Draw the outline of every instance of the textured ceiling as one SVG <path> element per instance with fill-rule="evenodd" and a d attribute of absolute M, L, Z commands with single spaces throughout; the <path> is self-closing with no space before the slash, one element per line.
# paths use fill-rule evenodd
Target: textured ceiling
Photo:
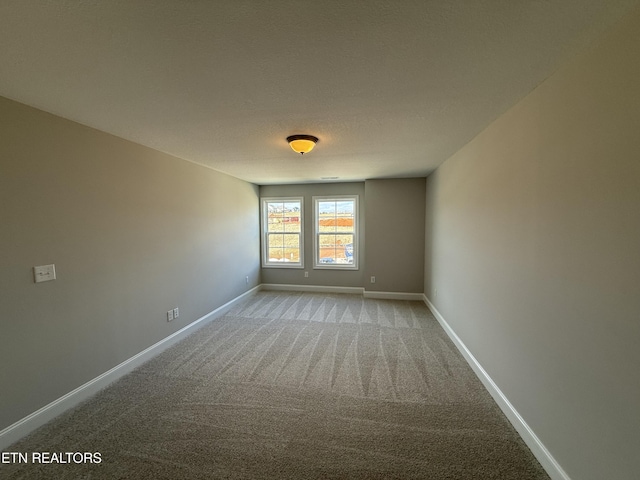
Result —
<path fill-rule="evenodd" d="M 338 177 L 338 181 L 426 175 L 597 37 L 639 1 L 635 0 L 480 0 L 453 1 L 397 0 L 393 1 L 263 0 L 197 1 L 161 0 L 3 0 L 0 4 L 0 95 L 258 184 L 316 182 L 325 177 Z M 295 133 L 315 134 L 320 140 L 315 150 L 302 158 L 290 150 L 284 138 Z"/>

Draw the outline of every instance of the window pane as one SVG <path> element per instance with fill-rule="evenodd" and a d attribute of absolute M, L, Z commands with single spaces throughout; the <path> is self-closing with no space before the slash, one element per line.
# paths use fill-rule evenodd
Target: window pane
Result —
<path fill-rule="evenodd" d="M 321 201 L 318 204 L 318 216 L 317 223 L 318 232 L 336 232 L 335 217 L 335 202 Z"/>
<path fill-rule="evenodd" d="M 298 201 L 292 201 L 288 202 L 268 202 L 268 213 L 267 232 L 301 232 L 301 203 Z"/>
<path fill-rule="evenodd" d="M 319 234 L 318 236 L 319 254 L 319 264 L 353 264 L 353 235 Z"/>
<path fill-rule="evenodd" d="M 284 227 L 282 221 L 282 216 L 284 208 L 284 204 L 281 202 L 268 202 L 268 223 L 267 230 L 270 232 L 284 231 Z"/>
<path fill-rule="evenodd" d="M 273 219 L 269 218 L 268 227 L 268 232 L 283 232 L 284 230 L 284 226 L 280 220 L 278 219 Z"/>
<path fill-rule="evenodd" d="M 329 232 L 354 232 L 355 224 L 355 203 L 352 199 L 347 201 L 322 201 L 318 202 L 318 232 L 322 233 Z"/>
<path fill-rule="evenodd" d="M 300 234 L 268 234 L 269 249 L 268 247 L 269 262 L 300 262 Z"/>
<path fill-rule="evenodd" d="M 283 234 L 284 252 L 284 257 L 286 261 L 295 262 L 300 262 L 300 235 L 296 234 Z"/>
<path fill-rule="evenodd" d="M 278 233 L 272 234 L 271 232 L 268 236 L 269 247 L 272 248 L 279 247 L 277 248 L 282 248 L 284 244 L 283 243 L 283 234 Z"/>
<path fill-rule="evenodd" d="M 300 202 L 296 201 L 292 201 L 288 202 L 283 202 L 283 207 L 284 211 L 289 212 L 299 212 L 300 210 Z"/>
<path fill-rule="evenodd" d="M 341 201 L 337 202 L 336 211 L 336 219 L 337 231 L 342 232 L 354 232 L 355 224 L 355 203 L 352 199 L 348 201 Z"/>
<path fill-rule="evenodd" d="M 269 255 L 268 261 L 271 262 L 279 262 L 283 261 L 284 255 L 283 249 L 281 248 L 269 248 L 268 251 L 268 257 Z"/>
<path fill-rule="evenodd" d="M 336 211 L 336 202 L 334 201 L 319 201 L 318 204 L 318 209 L 320 214 L 323 215 L 335 215 Z"/>
<path fill-rule="evenodd" d="M 284 231 L 289 232 L 301 232 L 300 213 L 298 212 L 287 212 L 283 217 L 282 222 L 284 229 Z"/>

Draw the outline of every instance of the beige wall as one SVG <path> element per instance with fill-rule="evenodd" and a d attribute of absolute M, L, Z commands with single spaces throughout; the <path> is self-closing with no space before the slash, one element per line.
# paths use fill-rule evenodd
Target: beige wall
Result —
<path fill-rule="evenodd" d="M 16 103 L 0 98 L 0 363 L 0 430 L 134 355 L 259 283 L 258 187 L 245 182 Z M 55 263 L 58 279 L 52 282 L 33 284 L 32 266 Z M 179 306 L 181 317 L 168 324 L 166 310 Z"/>
<path fill-rule="evenodd" d="M 304 201 L 304 269 L 288 268 L 263 268 L 261 276 L 263 284 L 272 284 L 357 287 L 363 286 L 364 236 L 366 221 L 364 203 L 364 183 L 359 182 L 355 183 L 334 183 L 312 184 L 278 185 L 260 186 L 260 197 L 303 197 Z M 357 195 L 359 199 L 359 239 L 360 257 L 358 270 L 347 270 L 313 269 L 313 234 L 313 196 L 321 196 L 324 195 Z M 304 271 L 309 272 L 309 277 L 304 277 Z"/>
<path fill-rule="evenodd" d="M 434 172 L 427 180 L 426 294 L 567 473 L 573 480 L 632 479 L 640 473 L 640 346 L 640 12 L 636 11 L 582 56 L 560 70 Z"/>
<path fill-rule="evenodd" d="M 365 194 L 367 217 L 365 237 L 366 241 L 366 255 L 365 286 L 367 291 L 422 293 L 424 282 L 425 199 L 425 178 L 411 178 L 409 179 L 375 179 L 365 181 Z M 370 283 L 371 276 L 376 276 L 376 283 Z"/>
<path fill-rule="evenodd" d="M 279 268 L 262 268 L 262 283 L 300 285 L 352 287 L 363 287 L 368 291 L 422 293 L 424 281 L 424 258 L 425 178 L 420 178 L 406 179 L 378 179 L 355 183 L 334 183 L 260 186 L 260 197 L 291 197 L 300 196 L 304 198 L 305 222 L 305 238 L 304 243 L 305 269 Z M 313 196 L 332 195 L 353 195 L 359 195 L 359 240 L 360 254 L 357 271 L 313 269 Z M 376 284 L 370 284 L 371 275 L 376 275 Z M 309 272 L 309 278 L 304 277 L 304 271 Z"/>

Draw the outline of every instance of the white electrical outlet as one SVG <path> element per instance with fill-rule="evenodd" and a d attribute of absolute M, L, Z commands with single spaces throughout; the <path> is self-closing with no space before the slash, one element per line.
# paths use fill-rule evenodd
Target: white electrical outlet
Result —
<path fill-rule="evenodd" d="M 49 265 L 37 266 L 33 267 L 34 277 L 34 282 L 37 283 L 55 280 L 56 278 L 55 267 L 54 263 Z"/>
<path fill-rule="evenodd" d="M 179 308 L 177 307 L 173 309 L 173 315 L 174 319 L 179 317 Z"/>
<path fill-rule="evenodd" d="M 307 278 L 309 277 L 309 272 L 307 271 L 304 272 L 304 277 Z"/>
<path fill-rule="evenodd" d="M 168 312 L 167 310 L 167 321 L 169 322 L 173 320 L 174 318 L 174 312 L 173 310 L 169 310 Z"/>
<path fill-rule="evenodd" d="M 376 282 L 376 278 L 375 276 L 371 276 L 370 283 L 374 284 Z"/>
<path fill-rule="evenodd" d="M 246 276 L 245 279 L 245 283 L 248 284 L 249 282 L 249 276 Z"/>

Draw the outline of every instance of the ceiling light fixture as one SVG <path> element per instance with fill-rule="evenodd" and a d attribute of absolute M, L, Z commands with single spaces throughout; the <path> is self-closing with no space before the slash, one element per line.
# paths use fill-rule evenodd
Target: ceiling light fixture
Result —
<path fill-rule="evenodd" d="M 309 153 L 315 146 L 318 141 L 317 137 L 309 135 L 294 135 L 287 137 L 287 141 L 295 152 L 300 154 Z"/>

